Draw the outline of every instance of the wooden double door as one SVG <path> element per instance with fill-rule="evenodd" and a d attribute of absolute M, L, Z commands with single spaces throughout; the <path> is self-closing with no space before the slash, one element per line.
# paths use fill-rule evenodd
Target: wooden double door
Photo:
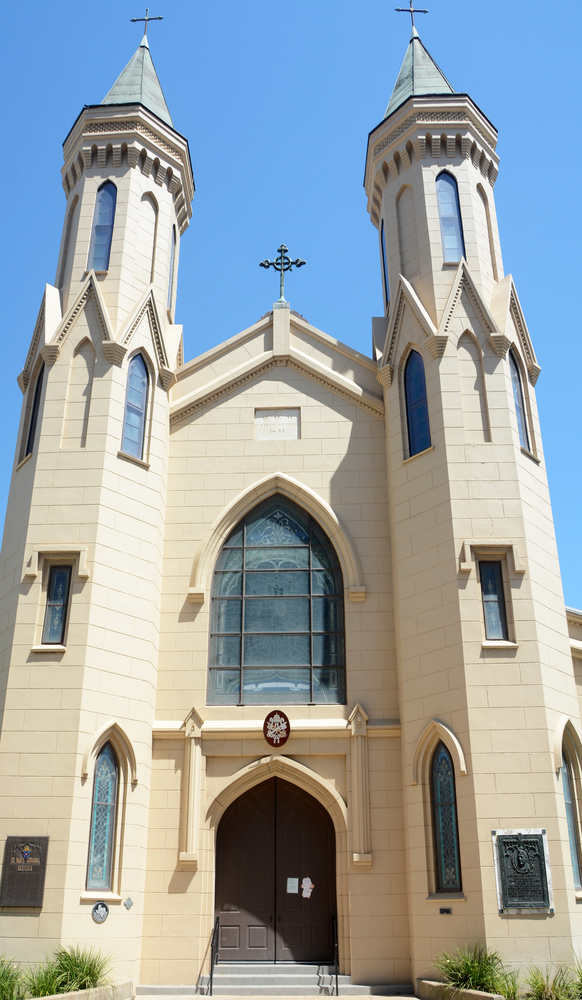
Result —
<path fill-rule="evenodd" d="M 330 816 L 318 801 L 298 787 L 280 778 L 271 778 L 240 796 L 225 812 L 218 827 L 216 869 L 216 915 L 220 921 L 218 961 L 285 962 L 330 962 L 333 957 L 332 918 L 336 913 L 335 864 L 335 833 Z"/>

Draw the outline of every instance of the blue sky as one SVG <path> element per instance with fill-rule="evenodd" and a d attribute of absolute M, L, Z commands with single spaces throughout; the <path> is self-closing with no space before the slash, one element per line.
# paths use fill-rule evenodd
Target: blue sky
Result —
<path fill-rule="evenodd" d="M 369 220 L 362 183 L 367 134 L 381 120 L 408 43 L 411 19 L 382 0 L 265 2 L 188 3 L 183 0 L 162 0 L 149 12 L 165 16 L 148 30 L 152 54 L 176 128 L 189 139 L 197 190 L 192 221 L 181 247 L 177 321 L 184 324 L 186 358 L 191 358 L 256 321 L 278 296 L 277 276 L 258 267 L 284 240 L 293 256 L 305 257 L 308 265 L 289 276 L 285 296 L 312 324 L 369 355 L 372 316 L 383 312 L 377 234 Z M 579 527 L 581 485 L 580 324 L 573 310 L 580 283 L 580 132 L 573 106 L 579 92 L 579 44 L 582 10 L 579 0 L 487 0 L 426 0 L 431 14 L 417 16 L 417 27 L 428 50 L 458 91 L 468 92 L 499 130 L 500 171 L 495 192 L 505 270 L 514 276 L 542 372 L 536 388 L 567 604 L 582 608 L 582 533 Z M 99 103 L 139 44 L 143 27 L 128 20 L 145 14 L 137 0 L 120 0 L 108 5 L 25 1 L 3 10 L 4 51 L 0 71 L 3 93 L 5 202 L 1 270 L 4 285 L 3 366 L 7 378 L 0 402 L 4 430 L 0 455 L 0 512 L 5 507 L 22 398 L 16 380 L 25 358 L 45 283 L 54 281 L 65 203 L 60 177 L 61 144 L 84 104 Z"/>

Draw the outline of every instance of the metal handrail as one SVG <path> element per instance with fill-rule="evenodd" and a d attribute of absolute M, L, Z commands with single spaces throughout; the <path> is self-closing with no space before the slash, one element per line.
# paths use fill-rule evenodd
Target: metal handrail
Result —
<path fill-rule="evenodd" d="M 215 922 L 211 942 L 211 957 L 208 995 L 213 996 L 213 979 L 214 969 L 217 962 L 218 952 L 219 926 L 219 918 L 217 917 Z"/>
<path fill-rule="evenodd" d="M 335 996 L 339 997 L 338 972 L 338 943 L 337 924 L 336 917 L 332 916 L 332 934 L 334 953 L 335 981 Z"/>

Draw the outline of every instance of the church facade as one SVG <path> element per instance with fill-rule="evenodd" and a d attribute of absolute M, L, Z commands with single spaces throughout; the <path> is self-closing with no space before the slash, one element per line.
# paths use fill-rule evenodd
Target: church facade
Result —
<path fill-rule="evenodd" d="M 60 943 L 97 946 L 114 955 L 116 976 L 155 986 L 205 984 L 215 927 L 219 962 L 331 963 L 337 934 L 340 971 L 359 984 L 405 984 L 434 973 L 431 962 L 442 949 L 481 940 L 511 963 L 570 961 L 582 951 L 582 735 L 578 689 L 582 679 L 582 613 L 565 609 L 534 390 L 540 371 L 514 283 L 503 271 L 493 195 L 498 169 L 495 128 L 467 94 L 455 93 L 414 30 L 384 120 L 369 134 L 365 179 L 370 217 L 378 235 L 386 311 L 373 320 L 374 357 L 366 357 L 309 324 L 282 299 L 254 325 L 190 362 L 183 359 L 182 330 L 174 321 L 180 243 L 190 222 L 194 185 L 187 141 L 174 127 L 145 39 L 101 105 L 84 107 L 64 143 L 63 187 L 67 201 L 55 285 L 47 284 L 20 381 L 23 403 L 1 557 L 0 585 L 2 714 L 0 743 L 3 862 L 0 920 L 5 951 L 20 961 L 38 961 Z"/>

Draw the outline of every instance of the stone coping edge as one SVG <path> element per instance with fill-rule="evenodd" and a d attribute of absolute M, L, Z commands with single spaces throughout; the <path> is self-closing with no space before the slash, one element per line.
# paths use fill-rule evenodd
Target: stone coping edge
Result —
<path fill-rule="evenodd" d="M 58 994 L 43 998 L 43 1000 L 133 1000 L 135 993 L 133 980 L 120 983 L 97 987 L 63 994 Z"/>
<path fill-rule="evenodd" d="M 445 983 L 416 978 L 416 996 L 422 1000 L 506 1000 L 502 995 L 494 994 L 473 990 L 463 990 L 450 986 Z"/>

